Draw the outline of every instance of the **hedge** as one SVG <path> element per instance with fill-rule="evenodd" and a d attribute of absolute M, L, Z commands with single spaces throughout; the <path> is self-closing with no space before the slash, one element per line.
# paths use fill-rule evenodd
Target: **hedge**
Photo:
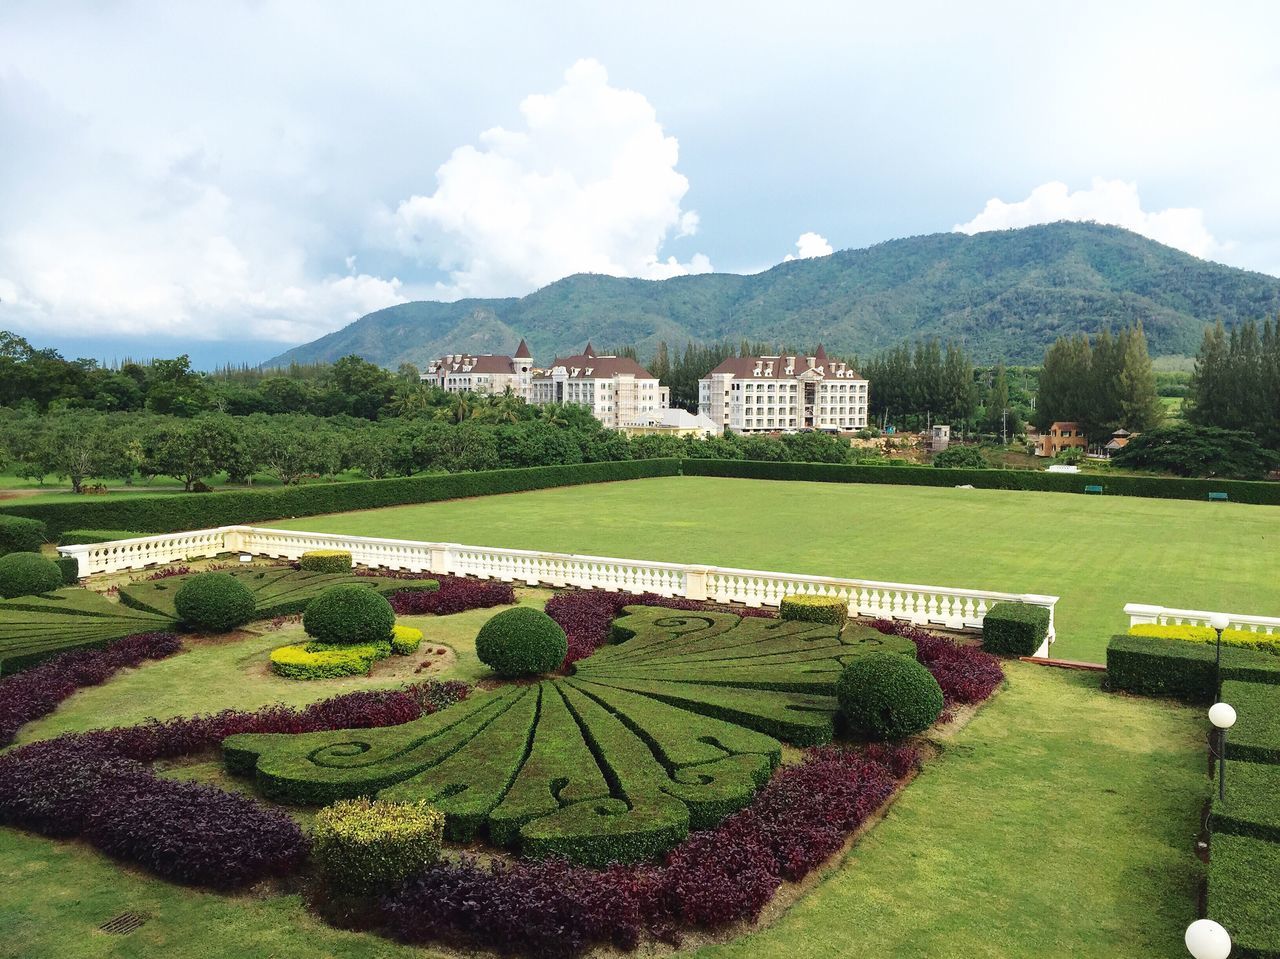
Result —
<path fill-rule="evenodd" d="M 1280 506 L 1280 483 L 1271 482 L 1138 476 L 1051 473 L 1036 470 L 960 469 L 903 466 L 899 467 L 698 459 L 681 460 L 683 475 L 691 475 L 797 481 L 950 487 L 969 485 L 977 488 L 1072 493 L 1083 493 L 1085 486 L 1103 484 L 1106 494 L 1155 498 L 1205 500 L 1210 492 L 1226 492 L 1232 502 Z"/>
<path fill-rule="evenodd" d="M 842 714 L 852 731 L 875 740 L 898 740 L 924 731 L 937 721 L 944 707 L 944 697 L 939 683 L 926 668 L 911 658 L 889 653 L 877 653 L 858 658 L 845 668 L 837 684 L 837 696 Z"/>
<path fill-rule="evenodd" d="M 788 594 L 780 601 L 779 618 L 785 620 L 812 622 L 838 626 L 843 626 L 848 618 L 848 603 L 836 597 L 810 595 Z"/>
<path fill-rule="evenodd" d="M 1017 656 L 1031 656 L 1039 649 L 1047 636 L 1050 619 L 1049 608 L 1024 603 L 998 602 L 990 608 L 983 619 L 982 630 L 982 645 L 985 650 L 998 655 Z"/>
<path fill-rule="evenodd" d="M 43 521 L 0 513 L 0 555 L 15 552 L 39 552 L 47 539 L 46 525 Z"/>
<path fill-rule="evenodd" d="M 397 624 L 393 628 L 390 644 L 392 653 L 396 655 L 409 655 L 417 651 L 423 639 L 423 633 L 421 629 Z"/>
<path fill-rule="evenodd" d="M 1280 845 L 1249 837 L 1219 834 L 1212 838 L 1208 881 L 1207 914 L 1223 924 L 1231 935 L 1233 942 L 1232 957 L 1251 957 L 1255 959 L 1275 959 L 1280 956 L 1280 884 L 1275 880 L 1280 874 Z"/>
<path fill-rule="evenodd" d="M 54 562 L 35 552 L 12 552 L 0 557 L 0 596 L 6 599 L 47 593 L 59 589 L 63 585 L 63 572 Z"/>
<path fill-rule="evenodd" d="M 1215 630 L 1207 626 L 1181 625 L 1140 624 L 1130 627 L 1129 635 L 1213 644 L 1216 646 L 1217 638 Z M 1242 629 L 1229 629 L 1223 631 L 1221 641 L 1224 647 L 1229 646 L 1254 649 L 1280 656 L 1280 633 L 1270 634 Z"/>
<path fill-rule="evenodd" d="M 248 622 L 255 617 L 256 603 L 254 594 L 241 580 L 223 572 L 207 572 L 193 575 L 186 579 L 174 594 L 173 601 L 180 623 L 202 632 L 224 633 Z"/>
<path fill-rule="evenodd" d="M 1235 725 L 1229 730 L 1227 738 L 1227 755 L 1229 759 L 1239 759 L 1254 762 L 1280 764 L 1280 685 L 1236 680 L 1224 680 L 1220 698 L 1234 707 L 1238 717 Z"/>
<path fill-rule="evenodd" d="M 363 895 L 392 890 L 439 857 L 445 816 L 421 803 L 396 803 L 362 798 L 340 801 L 320 811 L 316 817 L 312 833 L 312 857 L 321 875 L 332 889 Z"/>
<path fill-rule="evenodd" d="M 296 486 L 268 489 L 223 491 L 196 495 L 173 494 L 160 497 L 76 497 L 74 502 L 23 504 L 0 507 L 0 516 L 27 517 L 45 522 L 52 532 L 125 526 L 141 535 L 253 523 L 273 519 L 313 515 L 601 482 L 679 475 L 680 461 L 673 458 L 551 466 Z"/>
<path fill-rule="evenodd" d="M 344 550 L 314 550 L 302 553 L 298 561 L 299 569 L 310 572 L 331 573 L 343 573 L 350 572 L 352 568 L 352 555 L 350 551 Z"/>
<path fill-rule="evenodd" d="M 77 558 L 72 556 L 59 556 L 53 560 L 61 572 L 63 586 L 76 586 L 79 582 L 79 562 Z"/>
<path fill-rule="evenodd" d="M 565 659 L 568 647 L 564 630 L 544 611 L 528 607 L 518 606 L 499 613 L 487 620 L 476 635 L 475 646 L 477 657 L 500 677 L 532 676 L 551 672 L 559 668 Z"/>
<path fill-rule="evenodd" d="M 1215 647 L 1177 640 L 1141 637 L 1122 634 L 1113 636 L 1107 648 L 1107 675 L 1110 688 L 1140 695 L 1169 697 L 1193 703 L 1208 704 L 1214 701 L 1214 675 Z M 1251 650 L 1223 647 L 1222 652 L 1222 678 L 1280 685 L 1280 657 Z"/>
<path fill-rule="evenodd" d="M 1214 834 L 1225 833 L 1248 836 L 1280 844 L 1280 764 L 1228 760 L 1226 776 L 1226 802 L 1219 799 L 1216 788 L 1213 795 L 1210 828 Z"/>
<path fill-rule="evenodd" d="M 306 642 L 276 648 L 270 655 L 271 668 L 276 674 L 289 679 L 302 680 L 330 679 L 358 675 L 367 675 L 375 662 L 387 657 L 391 652 L 390 644 L 365 644 L 331 645 L 322 643 Z"/>
<path fill-rule="evenodd" d="M 88 545 L 127 539 L 137 538 L 144 535 L 134 531 L 115 529 L 70 529 L 62 532 L 58 539 L 57 545 L 61 546 L 80 545 Z"/>
<path fill-rule="evenodd" d="M 347 583 L 328 587 L 307 605 L 303 618 L 303 629 L 317 641 L 330 644 L 385 644 L 389 645 L 395 623 L 395 615 L 387 599 L 371 588 L 360 583 Z"/>

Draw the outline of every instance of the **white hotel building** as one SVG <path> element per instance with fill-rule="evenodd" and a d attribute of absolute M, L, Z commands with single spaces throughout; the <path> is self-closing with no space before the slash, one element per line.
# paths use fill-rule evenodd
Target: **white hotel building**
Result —
<path fill-rule="evenodd" d="M 567 403 L 587 406 L 606 427 L 618 429 L 640 423 L 659 421 L 669 406 L 669 389 L 660 385 L 657 379 L 632 358 L 597 354 L 588 342 L 583 354 L 555 359 L 553 364 L 533 377 L 529 401 L 534 404 Z"/>
<path fill-rule="evenodd" d="M 868 382 L 843 362 L 830 360 L 820 344 L 814 356 L 789 355 L 728 358 L 699 381 L 699 411 L 723 429 L 745 434 L 810 429 L 850 431 L 866 428 L 868 420 Z"/>
<path fill-rule="evenodd" d="M 528 402 L 534 371 L 531 352 L 522 338 L 514 356 L 494 355 L 449 354 L 432 362 L 425 373 L 420 375 L 420 380 L 450 392 L 469 392 L 493 395 L 499 395 L 508 392 Z"/>

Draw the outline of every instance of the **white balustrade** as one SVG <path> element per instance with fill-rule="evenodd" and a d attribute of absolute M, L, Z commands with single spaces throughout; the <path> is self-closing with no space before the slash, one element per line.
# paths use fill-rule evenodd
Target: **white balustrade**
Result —
<path fill-rule="evenodd" d="M 1212 611 L 1190 610 L 1143 604 L 1129 603 L 1124 608 L 1125 614 L 1129 616 L 1131 626 L 1150 624 L 1161 625 L 1187 625 L 1208 627 L 1212 618 L 1220 614 Z M 1273 617 L 1249 614 L 1227 613 L 1230 623 L 1228 628 L 1264 634 L 1280 634 L 1280 617 Z"/>
<path fill-rule="evenodd" d="M 905 584 L 559 553 L 238 526 L 59 548 L 60 553 L 78 557 L 81 576 L 235 552 L 292 560 L 313 549 L 349 550 L 355 563 L 364 567 L 467 576 L 557 587 L 574 587 L 654 594 L 758 607 L 779 605 L 784 596 L 794 593 L 835 597 L 848 604 L 851 615 L 900 620 L 958 630 L 979 630 L 988 609 L 997 601 L 1021 602 L 1046 607 L 1051 615 L 1048 636 L 1036 655 L 1047 656 L 1055 635 L 1053 614 L 1058 597 Z"/>

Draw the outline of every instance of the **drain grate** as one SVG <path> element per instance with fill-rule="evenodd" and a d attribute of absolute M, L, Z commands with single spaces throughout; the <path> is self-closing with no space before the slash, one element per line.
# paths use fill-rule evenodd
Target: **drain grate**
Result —
<path fill-rule="evenodd" d="M 112 934 L 127 935 L 135 931 L 148 921 L 148 915 L 131 912 L 124 912 L 110 919 L 99 927 L 100 931 Z"/>

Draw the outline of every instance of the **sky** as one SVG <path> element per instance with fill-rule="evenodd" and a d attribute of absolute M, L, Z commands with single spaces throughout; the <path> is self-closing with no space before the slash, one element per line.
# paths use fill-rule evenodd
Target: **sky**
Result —
<path fill-rule="evenodd" d="M 1118 224 L 1198 256 L 1280 276 L 1280 54 L 1280 6 L 1273 3 L 1015 3 L 697 2 L 625 4 L 239 2 L 177 3 L 0 1 L 0 326 L 69 354 L 112 360 L 189 352 L 198 364 L 254 362 L 343 326 L 367 312 L 407 300 L 523 295 L 575 271 L 658 279 L 693 272 L 757 272 L 781 261 L 931 232 L 994 230 L 1070 218 Z"/>

